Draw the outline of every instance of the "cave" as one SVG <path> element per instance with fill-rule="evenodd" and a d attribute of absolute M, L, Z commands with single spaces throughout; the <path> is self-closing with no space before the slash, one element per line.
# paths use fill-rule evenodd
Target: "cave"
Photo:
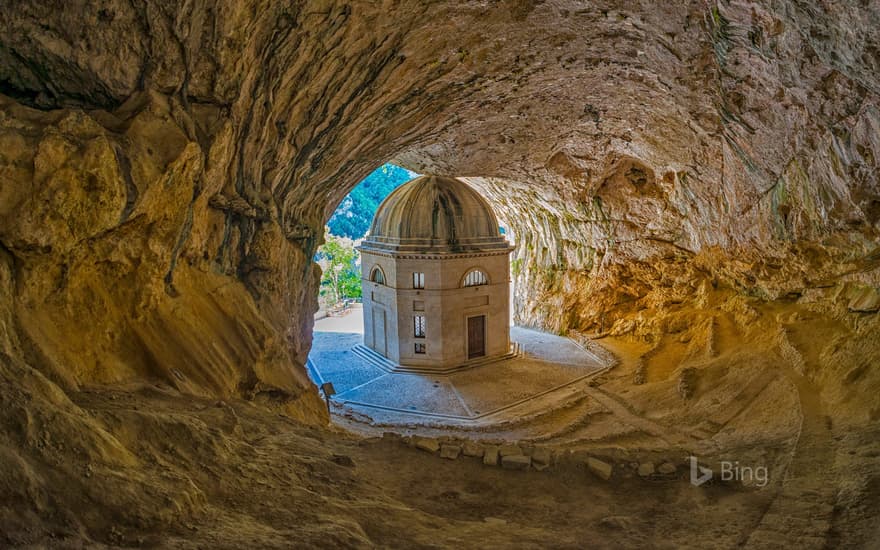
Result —
<path fill-rule="evenodd" d="M 291 547 L 742 548 L 876 548 L 880 540 L 880 215 L 880 7 L 875 3 L 770 1 L 592 2 L 561 0 L 310 2 L 73 0 L 64 5 L 20 0 L 0 12 L 0 547 L 287 548 Z M 555 405 L 518 412 L 491 426 L 457 419 L 402 424 L 329 410 L 308 371 L 321 270 L 313 260 L 335 206 L 370 172 L 388 161 L 425 175 L 460 178 L 488 201 L 510 238 L 514 324 L 576 347 L 598 366 L 588 377 L 557 392 L 549 362 L 506 395 L 541 394 Z"/>

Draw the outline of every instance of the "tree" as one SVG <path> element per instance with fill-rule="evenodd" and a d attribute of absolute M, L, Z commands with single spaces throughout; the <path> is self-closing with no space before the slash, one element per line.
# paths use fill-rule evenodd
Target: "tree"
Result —
<path fill-rule="evenodd" d="M 392 164 L 385 164 L 374 171 L 357 185 L 342 201 L 335 211 L 328 224 L 331 233 L 353 239 L 359 239 L 364 237 L 369 229 L 373 218 L 381 202 L 398 186 L 414 178 L 417 174 Z"/>
<path fill-rule="evenodd" d="M 360 262 L 359 255 L 355 249 L 355 242 L 350 239 L 333 235 L 329 232 L 329 228 L 325 228 L 325 244 L 318 249 L 316 260 L 322 269 L 321 288 L 321 295 L 325 306 L 331 306 L 337 304 L 346 299 L 361 297 L 361 287 Z"/>
<path fill-rule="evenodd" d="M 315 259 L 322 269 L 321 289 L 320 294 L 322 307 L 329 308 L 346 299 L 361 297 L 361 280 L 359 255 L 354 248 L 355 244 L 366 235 L 380 203 L 397 187 L 418 175 L 394 164 L 385 164 L 374 171 L 356 186 L 343 200 L 337 208 L 325 229 L 325 244 L 318 249 Z"/>

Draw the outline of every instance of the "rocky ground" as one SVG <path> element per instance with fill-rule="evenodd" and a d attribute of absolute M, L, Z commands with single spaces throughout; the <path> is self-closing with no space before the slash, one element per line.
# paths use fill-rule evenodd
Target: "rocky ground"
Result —
<path fill-rule="evenodd" d="M 64 462 L 65 476 L 52 479 L 49 465 L 36 465 L 17 481 L 48 494 L 40 509 L 29 513 L 19 508 L 4 511 L 4 545 L 70 547 L 89 545 L 198 548 L 311 547 L 483 547 L 487 544 L 528 548 L 629 547 L 732 546 L 747 537 L 771 499 L 771 494 L 724 483 L 696 490 L 679 474 L 649 480 L 618 472 L 611 481 L 602 480 L 573 459 L 544 471 L 513 471 L 484 465 L 479 458 L 443 459 L 408 446 L 395 438 L 360 439 L 324 429 L 309 429 L 246 403 L 193 400 L 170 390 L 150 387 L 85 391 L 74 396 L 76 404 L 126 443 L 133 456 L 129 467 L 143 483 L 144 494 L 117 495 L 127 506 L 97 507 L 93 494 L 120 491 L 129 486 L 99 463 L 72 458 Z M 52 482 L 65 484 L 61 492 Z"/>

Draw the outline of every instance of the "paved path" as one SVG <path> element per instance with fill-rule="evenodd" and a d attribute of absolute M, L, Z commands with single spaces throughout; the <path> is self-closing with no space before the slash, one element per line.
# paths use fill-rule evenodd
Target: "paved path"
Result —
<path fill-rule="evenodd" d="M 362 342 L 362 332 L 344 332 L 360 323 L 361 311 L 357 309 L 344 317 L 319 320 L 316 324 L 309 364 L 310 374 L 316 382 L 332 382 L 337 392 L 334 402 L 369 416 L 379 413 L 386 418 L 392 413 L 401 416 L 401 421 L 412 420 L 412 415 L 459 421 L 497 420 L 498 413 L 541 397 L 542 406 L 552 406 L 552 395 L 568 396 L 561 390 L 601 371 L 604 367 L 597 358 L 567 338 L 519 327 L 511 327 L 511 337 L 522 345 L 523 353 L 519 356 L 447 375 L 399 373 L 389 374 L 351 350 L 353 346 Z"/>
<path fill-rule="evenodd" d="M 314 330 L 317 332 L 327 332 L 358 333 L 363 334 L 363 313 L 362 304 L 352 304 L 350 311 L 345 315 L 330 317 L 326 317 L 316 320 Z"/>

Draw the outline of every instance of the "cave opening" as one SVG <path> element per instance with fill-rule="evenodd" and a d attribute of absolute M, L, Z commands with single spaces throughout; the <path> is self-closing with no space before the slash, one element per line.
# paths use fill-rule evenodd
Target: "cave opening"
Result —
<path fill-rule="evenodd" d="M 491 427 L 536 414 L 546 415 L 565 404 L 572 394 L 611 365 L 585 347 L 585 337 L 554 334 L 514 324 L 512 310 L 514 265 L 508 256 L 516 248 L 505 238 L 513 233 L 503 228 L 489 200 L 470 182 L 482 180 L 423 176 L 392 189 L 373 211 L 369 232 L 356 243 L 363 300 L 354 300 L 340 309 L 317 313 L 312 348 L 306 365 L 315 385 L 332 384 L 335 394 L 326 396 L 333 421 L 351 423 L 355 417 L 363 429 L 378 422 L 385 426 L 442 426 L 453 434 L 457 428 Z M 357 204 L 349 200 L 337 212 L 350 217 Z M 332 266 L 320 257 L 326 273 Z"/>
<path fill-rule="evenodd" d="M 356 248 L 369 231 L 370 225 L 378 207 L 395 188 L 419 175 L 392 163 L 386 163 L 373 170 L 369 175 L 354 186 L 336 206 L 325 225 L 323 244 L 318 248 L 314 259 L 322 270 L 316 319 L 322 319 L 328 316 L 346 315 L 353 305 L 361 302 L 362 284 L 360 272 L 360 256 Z"/>

